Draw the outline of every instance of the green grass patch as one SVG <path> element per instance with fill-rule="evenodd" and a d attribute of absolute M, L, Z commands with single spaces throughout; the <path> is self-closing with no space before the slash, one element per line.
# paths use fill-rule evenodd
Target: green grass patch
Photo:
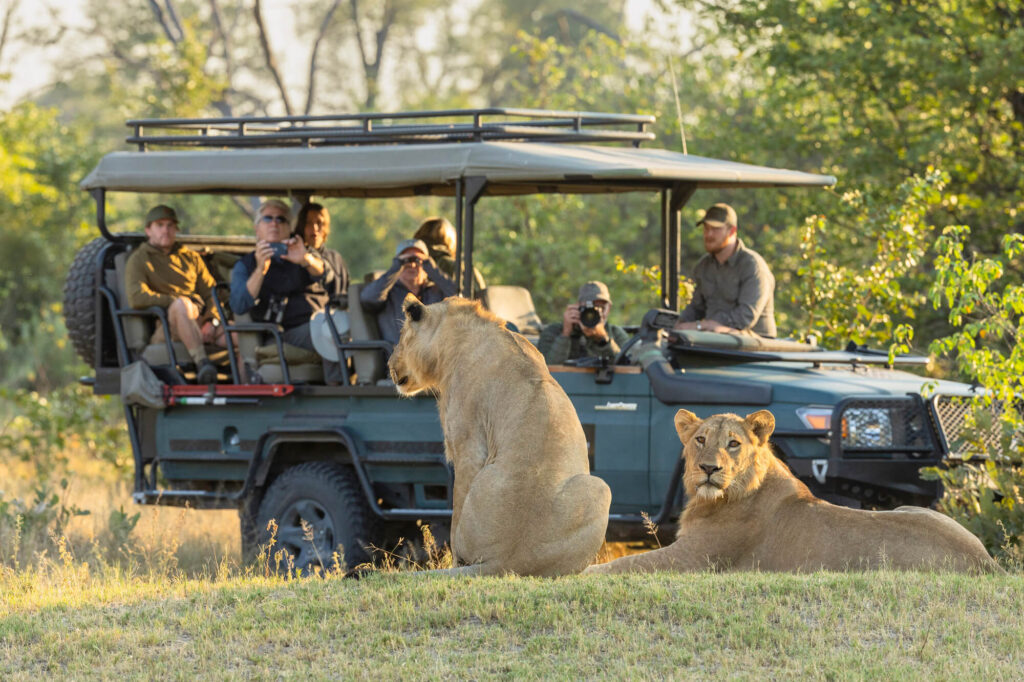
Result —
<path fill-rule="evenodd" d="M 0 582 L 0 667 L 6 679 L 153 677 L 179 679 L 356 678 L 360 679 L 479 678 L 551 679 L 602 678 L 812 677 L 818 679 L 1018 679 L 1024 670 L 1024 577 L 882 572 L 874 573 L 789 575 L 760 573 L 573 577 L 554 580 L 516 578 L 454 579 L 418 573 L 372 574 L 360 580 L 245 577 L 213 580 L 132 578 L 113 571 L 97 576 L 69 566 L 66 571 L 3 576 Z"/>

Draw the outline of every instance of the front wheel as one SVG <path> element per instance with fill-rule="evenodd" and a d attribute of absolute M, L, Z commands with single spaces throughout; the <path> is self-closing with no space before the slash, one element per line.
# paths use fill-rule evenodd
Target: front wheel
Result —
<path fill-rule="evenodd" d="M 324 569 L 335 568 L 335 551 L 342 555 L 349 570 L 371 560 L 370 547 L 377 538 L 377 522 L 366 502 L 351 470 L 338 464 L 329 462 L 307 462 L 287 469 L 270 486 L 259 507 L 256 525 L 257 543 L 262 546 L 270 546 L 270 560 L 283 570 L 287 563 L 276 564 L 274 556 L 281 549 L 291 556 L 296 570 L 306 574 L 318 566 Z M 268 528 L 272 519 L 276 524 L 276 531 Z"/>

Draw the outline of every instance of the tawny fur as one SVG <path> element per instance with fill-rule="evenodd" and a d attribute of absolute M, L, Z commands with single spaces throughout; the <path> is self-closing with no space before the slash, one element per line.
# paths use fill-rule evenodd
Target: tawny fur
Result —
<path fill-rule="evenodd" d="M 834 505 L 815 497 L 771 451 L 767 441 L 774 429 L 774 415 L 764 410 L 741 418 L 732 414 L 716 415 L 702 421 L 689 411 L 679 410 L 674 421 L 685 448 L 684 486 L 690 500 L 681 518 L 676 541 L 665 548 L 589 567 L 587 573 L 612 573 L 717 569 L 782 571 L 853 570 L 882 568 L 966 571 L 1000 571 L 979 540 L 952 519 L 927 508 L 904 506 L 892 511 L 855 510 Z"/>
<path fill-rule="evenodd" d="M 408 395 L 431 390 L 437 394 L 447 458 L 453 463 L 455 475 L 451 537 L 454 558 L 467 565 L 452 572 L 475 574 L 561 575 L 580 572 L 593 561 L 605 537 L 611 493 L 604 481 L 589 474 L 586 439 L 571 401 L 550 374 L 542 357 L 527 339 L 504 328 L 504 324 L 474 302 L 453 298 L 428 306 L 407 299 L 403 330 L 388 365 L 399 392 Z"/>

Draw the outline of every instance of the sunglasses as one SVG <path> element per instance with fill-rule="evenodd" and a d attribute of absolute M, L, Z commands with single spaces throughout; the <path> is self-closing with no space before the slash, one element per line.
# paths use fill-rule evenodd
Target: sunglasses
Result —
<path fill-rule="evenodd" d="M 263 215 L 259 218 L 261 222 L 268 223 L 276 222 L 282 224 L 288 224 L 289 220 L 287 217 L 279 215 L 272 216 L 270 215 Z"/>

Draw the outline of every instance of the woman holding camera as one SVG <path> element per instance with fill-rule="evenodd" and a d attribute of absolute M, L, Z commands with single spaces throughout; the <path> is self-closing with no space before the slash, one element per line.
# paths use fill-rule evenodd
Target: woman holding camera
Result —
<path fill-rule="evenodd" d="M 610 293 L 606 285 L 598 280 L 584 283 L 579 292 L 578 302 L 566 306 L 562 323 L 550 323 L 543 328 L 537 347 L 549 365 L 563 364 L 568 360 L 575 360 L 585 357 L 606 357 L 613 360 L 630 337 L 621 327 L 607 323 L 611 307 Z"/>

